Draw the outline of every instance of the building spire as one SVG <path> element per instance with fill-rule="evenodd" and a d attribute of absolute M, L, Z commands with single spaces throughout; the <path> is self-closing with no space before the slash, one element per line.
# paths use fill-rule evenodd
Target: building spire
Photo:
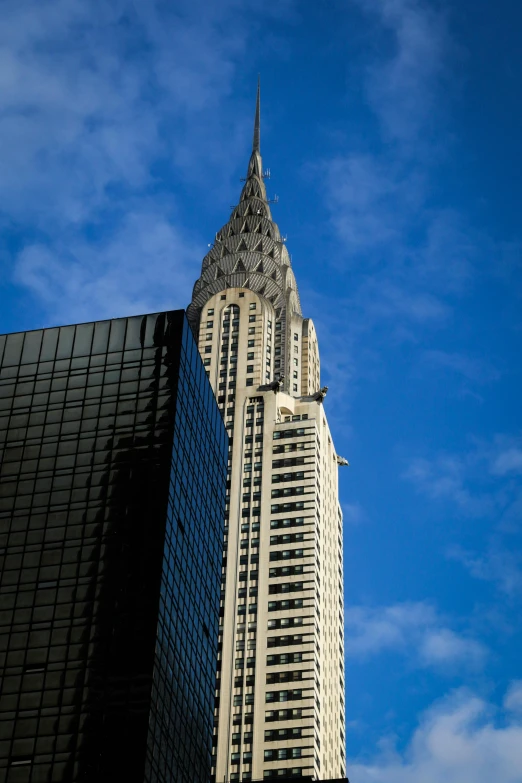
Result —
<path fill-rule="evenodd" d="M 253 144 L 252 151 L 260 153 L 260 77 L 258 76 L 257 94 L 256 103 L 256 107 L 254 127 L 253 140 Z"/>

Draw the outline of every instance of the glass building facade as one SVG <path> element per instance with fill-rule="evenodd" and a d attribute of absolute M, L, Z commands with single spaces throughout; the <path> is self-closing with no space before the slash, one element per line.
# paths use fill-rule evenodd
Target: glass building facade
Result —
<path fill-rule="evenodd" d="M 101 781 L 207 783 L 210 770 L 228 437 L 183 310 L 162 313 L 0 336 L 0 668 L 0 783 Z"/>

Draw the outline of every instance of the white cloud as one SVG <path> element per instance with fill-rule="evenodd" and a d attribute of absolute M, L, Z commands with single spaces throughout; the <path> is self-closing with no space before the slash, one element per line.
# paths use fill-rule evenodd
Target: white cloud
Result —
<path fill-rule="evenodd" d="M 493 543 L 486 547 L 485 551 L 479 553 L 467 550 L 459 546 L 451 547 L 448 553 L 448 557 L 461 563 L 474 578 L 495 583 L 501 592 L 508 596 L 515 598 L 522 595 L 522 556 L 518 548 L 513 551 L 498 543 Z"/>
<path fill-rule="evenodd" d="M 519 713 L 522 715 L 522 680 L 518 680 L 511 682 L 504 699 L 504 708 L 509 711 Z"/>
<path fill-rule="evenodd" d="M 359 502 L 355 502 L 353 503 L 344 503 L 342 506 L 343 516 L 343 520 L 345 524 L 357 526 L 367 518 L 364 510 Z"/>
<path fill-rule="evenodd" d="M 500 374 L 498 370 L 492 366 L 488 359 L 484 357 L 470 356 L 460 353 L 437 350 L 430 350 L 424 352 L 422 356 L 423 363 L 435 369 L 439 368 L 451 370 L 461 375 L 466 379 L 477 383 L 484 384 L 500 379 Z M 522 451 L 521 453 L 521 468 L 522 466 Z"/>
<path fill-rule="evenodd" d="M 518 783 L 522 781 L 522 723 L 518 715 L 499 715 L 494 706 L 474 694 L 461 690 L 451 695 L 434 706 L 424 714 L 406 749 L 402 753 L 393 750 L 393 739 L 381 743 L 387 749 L 374 759 L 365 762 L 357 760 L 348 763 L 348 773 L 352 783 L 446 783 Z"/>
<path fill-rule="evenodd" d="M 501 451 L 495 458 L 491 467 L 492 473 L 501 476 L 511 473 L 522 473 L 522 448 L 514 446 Z"/>
<path fill-rule="evenodd" d="M 395 342 L 418 342 L 424 329 L 432 330 L 448 323 L 453 311 L 451 297 L 469 291 L 474 266 L 483 255 L 486 241 L 459 212 L 447 206 L 434 208 L 432 200 L 432 177 L 449 144 L 443 121 L 448 62 L 454 54 L 454 47 L 447 32 L 444 14 L 423 0 L 355 0 L 368 15 L 372 39 L 379 43 L 368 48 L 370 62 L 366 64 L 365 97 L 380 127 L 381 143 L 374 144 L 372 154 L 348 141 L 349 152 L 324 161 L 320 168 L 326 201 L 332 225 L 339 241 L 338 266 L 360 269 L 363 259 L 365 274 L 354 277 L 348 309 L 358 309 L 358 317 L 373 334 L 379 329 L 384 340 Z"/>
<path fill-rule="evenodd" d="M 381 26 L 394 35 L 394 50 L 392 55 L 383 62 L 374 63 L 367 71 L 368 94 L 372 105 L 387 135 L 406 143 L 414 138 L 418 143 L 420 134 L 430 128 L 432 115 L 441 108 L 436 104 L 436 96 L 445 73 L 445 58 L 450 44 L 447 34 L 443 15 L 423 0 L 357 0 L 362 7 L 377 17 Z"/>
<path fill-rule="evenodd" d="M 96 0 L 4 0 L 0 36 L 0 207 L 4 227 L 16 235 L 15 248 L 25 242 L 14 269 L 17 283 L 30 289 L 54 321 L 65 316 L 64 295 L 75 295 L 81 317 L 120 314 L 122 307 L 162 307 L 166 300 L 165 278 L 174 291 L 187 293 L 186 270 L 196 279 L 196 267 L 183 267 L 188 251 L 175 211 L 164 209 L 164 191 L 182 191 L 187 182 L 201 186 L 213 171 L 217 182 L 229 178 L 233 170 L 223 152 L 246 138 L 246 126 L 225 109 L 251 36 L 256 34 L 260 20 L 291 14 L 292 0 L 285 0 L 274 9 L 262 7 L 250 0 L 240 4 L 232 0 L 213 5 L 201 0 L 180 0 L 172 5 L 154 0 L 115 0 L 109 4 Z M 135 280 L 125 279 L 121 291 L 116 278 L 139 249 L 143 250 L 144 291 Z M 5 278 L 12 272 L 13 258 L 6 258 Z M 136 245 L 123 237 L 129 226 Z M 229 205 L 225 186 L 218 195 Z M 256 76 L 252 73 L 252 102 Z M 152 231 L 147 239 L 144 224 Z M 157 274 L 154 288 L 151 269 Z"/>
<path fill-rule="evenodd" d="M 481 668 L 487 657 L 488 652 L 485 646 L 467 634 L 457 632 L 448 626 L 447 620 L 438 614 L 432 605 L 422 602 L 409 602 L 383 607 L 350 607 L 345 612 L 345 648 L 347 656 L 352 659 L 365 660 L 386 651 L 399 653 L 406 656 L 410 665 L 418 667 L 435 669 L 442 673 L 452 673 L 459 667 L 476 670 Z"/>
<path fill-rule="evenodd" d="M 447 628 L 436 628 L 427 631 L 422 638 L 419 651 L 420 657 L 428 666 L 444 666 L 448 664 L 461 664 L 472 669 L 480 668 L 486 658 L 487 652 L 483 644 L 473 639 L 464 637 Z"/>
<path fill-rule="evenodd" d="M 41 244 L 30 245 L 21 252 L 16 265 L 16 280 L 21 283 L 52 309 L 55 318 L 62 322 L 121 316 L 146 312 L 150 310 L 185 306 L 190 297 L 191 284 L 196 277 L 203 250 L 197 244 L 181 234 L 165 214 L 152 212 L 134 212 L 127 215 L 118 229 L 103 241 L 91 242 L 75 237 L 68 243 L 55 244 L 52 248 Z"/>
<path fill-rule="evenodd" d="M 470 463 L 475 460 L 467 455 L 443 454 L 432 460 L 421 458 L 411 459 L 407 468 L 402 474 L 402 478 L 410 481 L 416 486 L 417 490 L 432 500 L 443 501 L 451 501 L 463 514 L 475 517 L 485 516 L 494 512 L 496 505 L 495 497 L 490 493 L 482 491 L 472 492 L 467 483 L 470 479 Z"/>

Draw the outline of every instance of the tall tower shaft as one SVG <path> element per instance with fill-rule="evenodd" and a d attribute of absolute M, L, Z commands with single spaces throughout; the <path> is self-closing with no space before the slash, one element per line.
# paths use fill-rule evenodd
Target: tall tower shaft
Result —
<path fill-rule="evenodd" d="M 313 322 L 302 317 L 298 291 L 287 249 L 272 216 L 266 194 L 260 150 L 260 97 L 258 88 L 252 152 L 241 197 L 204 260 L 187 313 L 230 437 L 220 618 L 219 658 L 216 685 L 213 781 L 274 779 L 286 776 L 328 780 L 345 777 L 343 572 L 342 559 L 342 515 L 338 500 L 337 457 L 322 403 L 318 342 Z"/>

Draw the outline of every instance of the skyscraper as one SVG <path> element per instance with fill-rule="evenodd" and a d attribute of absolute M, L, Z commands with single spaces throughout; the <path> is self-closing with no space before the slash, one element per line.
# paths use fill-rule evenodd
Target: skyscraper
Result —
<path fill-rule="evenodd" d="M 260 105 L 258 88 L 252 152 L 241 197 L 205 258 L 187 313 L 230 437 L 220 619 L 219 657 L 215 713 L 213 772 L 215 782 L 290 777 L 345 778 L 345 766 L 342 518 L 338 498 L 338 466 L 347 462 L 337 456 L 322 403 L 326 390 L 321 388 L 318 342 L 313 322 L 302 316 L 297 286 L 288 253 L 267 201 L 260 149 Z"/>
<path fill-rule="evenodd" d="M 0 779 L 7 783 L 124 781 L 128 783 L 208 783 L 210 771 L 227 451 L 226 432 L 183 310 L 0 336 L 0 664 L 2 671 L 0 698 Z"/>

